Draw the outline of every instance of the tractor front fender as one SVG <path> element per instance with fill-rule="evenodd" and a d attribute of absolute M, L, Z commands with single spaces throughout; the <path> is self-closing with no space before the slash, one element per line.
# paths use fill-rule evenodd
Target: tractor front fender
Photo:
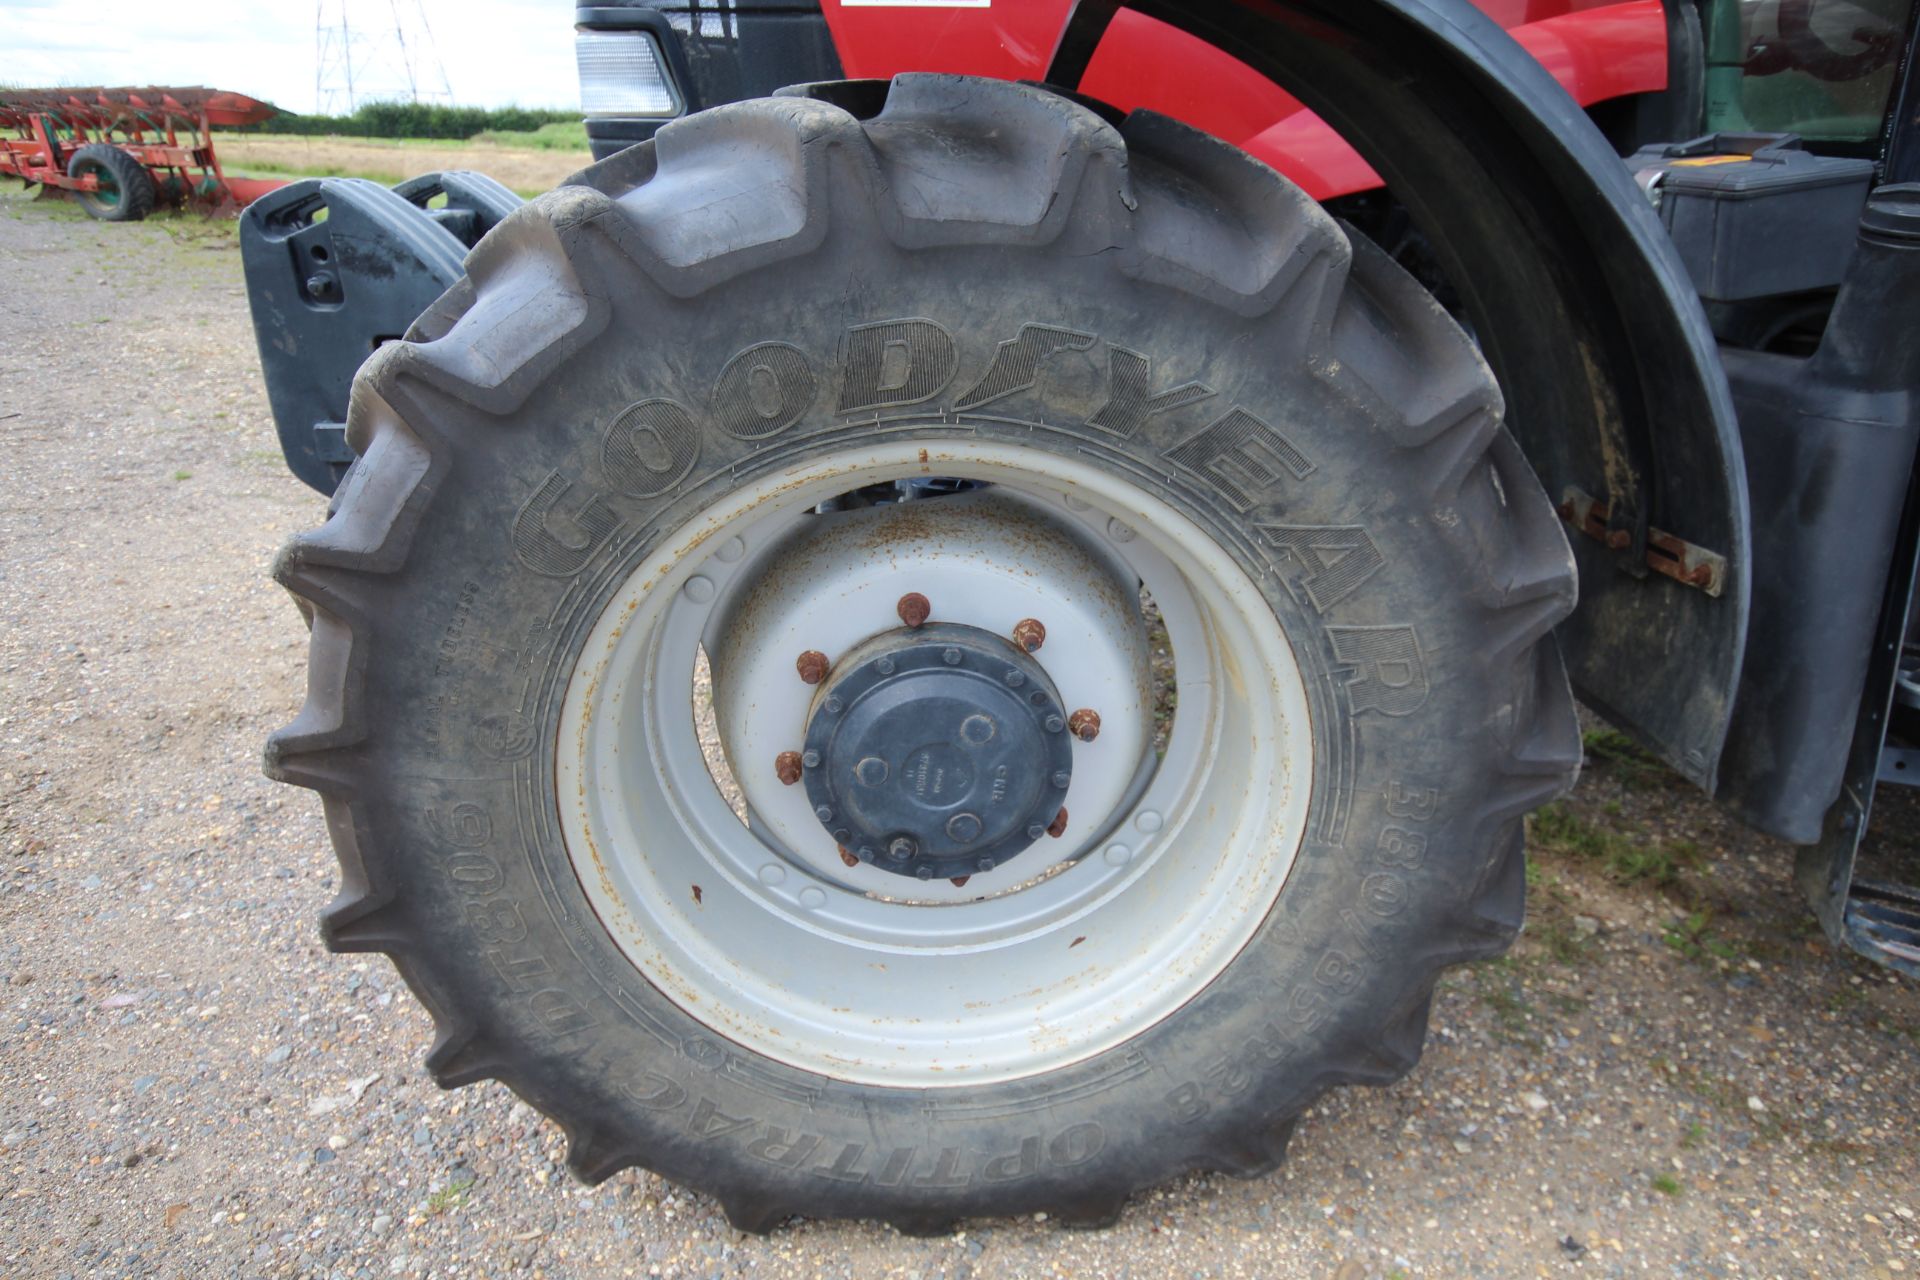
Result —
<path fill-rule="evenodd" d="M 1545 69 L 1467 0 L 1127 0 L 1127 7 L 1190 33 L 1267 75 L 1321 116 L 1372 165 L 1429 236 L 1505 392 L 1509 423 L 1556 504 L 1573 494 L 1569 532 L 1580 567 L 1580 607 L 1558 633 L 1576 689 L 1587 702 L 1661 752 L 1678 771 L 1713 790 L 1745 649 L 1750 600 L 1750 512 L 1732 400 L 1706 316 L 1655 213 L 1603 136 Z M 1081 0 L 1061 39 L 1049 78 L 1073 86 L 1117 5 L 1110 0 Z"/>

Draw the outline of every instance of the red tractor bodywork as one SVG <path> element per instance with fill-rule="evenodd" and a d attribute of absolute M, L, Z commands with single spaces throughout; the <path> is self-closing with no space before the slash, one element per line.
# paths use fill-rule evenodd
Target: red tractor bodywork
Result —
<path fill-rule="evenodd" d="M 1146 15 L 1124 8 L 1115 17 L 1079 86 L 1083 92 L 1125 110 L 1148 108 L 1203 129 L 1277 168 L 1319 201 L 1378 188 L 1382 180 L 1350 145 L 1273 81 L 1217 47 Z M 969 7 L 940 8 L 824 0 L 824 13 L 846 73 L 849 77 L 883 79 L 912 70 L 1035 80 L 1043 79 L 1073 0 L 1034 0 Z M 1476 6 L 1502 25 L 1583 106 L 1665 89 L 1668 81 L 1667 26 L 1661 0 L 1475 0 Z"/>

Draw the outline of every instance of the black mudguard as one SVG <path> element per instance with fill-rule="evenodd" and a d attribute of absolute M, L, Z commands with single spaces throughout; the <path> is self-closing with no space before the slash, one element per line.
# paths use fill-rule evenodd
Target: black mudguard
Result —
<path fill-rule="evenodd" d="M 1581 605 L 1558 635 L 1582 698 L 1659 751 L 1682 774 L 1711 791 L 1715 786 L 1745 648 L 1750 600 L 1750 520 L 1742 454 L 1729 390 L 1705 313 L 1651 206 L 1597 128 L 1543 67 L 1467 0 L 1135 0 L 1127 6 L 1197 36 L 1265 73 L 1312 108 L 1363 154 L 1429 235 L 1507 395 L 1509 421 L 1551 496 L 1574 491 L 1603 500 L 1607 514 L 1596 538 L 1572 533 L 1581 572 Z M 1050 80 L 1072 87 L 1116 6 L 1111 0 L 1081 0 L 1056 53 Z M 1650 570 L 1648 556 L 1672 539 L 1717 556 L 1714 593 Z"/>

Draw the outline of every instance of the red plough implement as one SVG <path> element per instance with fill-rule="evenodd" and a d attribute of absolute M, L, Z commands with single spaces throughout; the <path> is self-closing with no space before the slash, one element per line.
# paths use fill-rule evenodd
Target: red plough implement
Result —
<path fill-rule="evenodd" d="M 190 205 L 210 215 L 231 214 L 266 192 L 284 185 L 283 181 L 230 178 L 223 173 L 213 147 L 210 127 L 250 125 L 272 117 L 277 108 L 239 94 L 198 87 L 92 88 L 0 89 L 0 171 L 0 175 L 71 192 L 91 216 L 111 221 L 138 220 L 157 205 Z"/>

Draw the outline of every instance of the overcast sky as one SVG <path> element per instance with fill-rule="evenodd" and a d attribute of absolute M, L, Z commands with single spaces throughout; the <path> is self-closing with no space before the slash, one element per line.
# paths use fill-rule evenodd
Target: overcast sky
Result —
<path fill-rule="evenodd" d="M 317 10 L 324 7 L 336 23 L 343 4 L 354 39 L 355 84 L 380 96 L 405 97 L 405 80 L 394 37 L 396 9 L 412 31 L 415 5 L 423 12 L 455 101 L 461 105 L 575 108 L 579 102 L 573 57 L 572 0 L 323 0 L 24 0 L 0 0 L 0 82 L 29 86 L 69 84 L 205 85 L 249 94 L 296 112 L 315 111 Z M 422 90 L 439 86 L 430 59 L 417 59 Z"/>

